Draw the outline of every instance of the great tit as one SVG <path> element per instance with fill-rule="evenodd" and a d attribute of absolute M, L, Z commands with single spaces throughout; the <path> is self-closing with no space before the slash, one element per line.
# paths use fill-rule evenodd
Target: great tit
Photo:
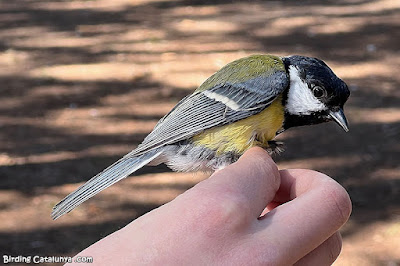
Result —
<path fill-rule="evenodd" d="M 173 170 L 180 171 L 215 170 L 235 162 L 246 150 L 254 146 L 260 146 L 272 153 L 280 148 L 279 143 L 272 141 L 276 135 L 291 127 L 316 124 L 333 120 L 347 132 L 348 124 L 342 108 L 350 95 L 348 86 L 320 59 L 296 55 L 284 57 L 269 55 L 252 55 L 229 63 L 210 77 L 190 95 L 186 96 L 166 115 L 158 122 L 153 130 L 138 147 L 88 181 L 66 197 L 54 207 L 51 216 L 56 219 L 72 210 L 83 202 L 144 166 L 165 163 Z"/>

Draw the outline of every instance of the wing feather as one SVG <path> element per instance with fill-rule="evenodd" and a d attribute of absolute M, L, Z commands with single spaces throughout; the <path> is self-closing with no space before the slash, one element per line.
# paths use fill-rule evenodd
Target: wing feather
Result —
<path fill-rule="evenodd" d="M 137 148 L 129 155 L 136 156 L 153 149 L 189 138 L 211 127 L 226 125 L 245 118 L 260 112 L 270 105 L 289 85 L 289 80 L 285 71 L 278 71 L 266 77 L 261 77 L 250 79 L 247 81 L 235 84 L 226 83 L 217 85 L 210 89 L 205 93 L 204 91 L 196 92 L 184 98 L 164 117 L 160 121 L 153 130 Z M 232 108 L 232 104 L 226 104 L 227 98 L 231 103 L 235 103 L 236 108 Z M 212 92 L 214 97 L 209 97 Z"/>

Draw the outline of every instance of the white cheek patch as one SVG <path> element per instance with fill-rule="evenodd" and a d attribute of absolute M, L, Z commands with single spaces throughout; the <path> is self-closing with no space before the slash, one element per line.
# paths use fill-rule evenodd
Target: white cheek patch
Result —
<path fill-rule="evenodd" d="M 307 115 L 313 112 L 320 111 L 328 109 L 327 108 L 324 103 L 323 103 L 313 95 L 307 84 L 301 80 L 298 69 L 293 66 L 289 66 L 290 86 L 288 93 L 288 96 L 286 105 L 286 109 L 289 113 L 293 114 L 297 114 Z"/>
<path fill-rule="evenodd" d="M 214 92 L 208 91 L 204 91 L 203 94 L 209 98 L 222 103 L 224 104 L 231 109 L 236 111 L 237 110 L 239 109 L 239 105 L 234 101 L 227 97 Z"/>

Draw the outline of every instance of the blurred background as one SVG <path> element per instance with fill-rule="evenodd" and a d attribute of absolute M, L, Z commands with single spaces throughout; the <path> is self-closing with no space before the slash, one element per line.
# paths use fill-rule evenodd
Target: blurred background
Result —
<path fill-rule="evenodd" d="M 7 255 L 40 255 L 45 256 L 72 255 L 125 225 L 137 217 L 169 201 L 207 176 L 201 173 L 191 174 L 173 173 L 165 166 L 144 168 L 133 178 L 126 179 L 103 192 L 59 220 L 53 222 L 49 216 L 53 205 L 88 179 L 138 145 L 159 119 L 210 75 L 228 62 L 253 53 L 268 53 L 278 55 L 300 54 L 322 58 L 349 86 L 352 93 L 345 110 L 350 123 L 350 132 L 346 133 L 334 123 L 288 130 L 278 138 L 286 142 L 286 152 L 274 157 L 280 168 L 310 168 L 324 172 L 338 181 L 348 190 L 353 202 L 353 214 L 342 230 L 344 241 L 343 251 L 335 265 L 400 265 L 400 0 L 277 1 L 97 0 L 86 1 L 14 0 L 0 2 L 0 250 Z"/>

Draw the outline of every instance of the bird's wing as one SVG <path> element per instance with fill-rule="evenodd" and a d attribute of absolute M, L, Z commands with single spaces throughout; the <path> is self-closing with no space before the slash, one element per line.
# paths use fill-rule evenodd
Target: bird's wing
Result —
<path fill-rule="evenodd" d="M 136 156 L 148 151 L 189 138 L 211 127 L 226 125 L 245 118 L 260 112 L 270 105 L 289 85 L 289 79 L 287 74 L 283 69 L 272 73 L 266 76 L 259 76 L 242 82 L 231 84 L 227 82 L 215 85 L 211 88 L 204 90 L 198 90 L 183 99 L 164 117 L 159 122 L 154 129 L 137 148 L 128 155 Z"/>

